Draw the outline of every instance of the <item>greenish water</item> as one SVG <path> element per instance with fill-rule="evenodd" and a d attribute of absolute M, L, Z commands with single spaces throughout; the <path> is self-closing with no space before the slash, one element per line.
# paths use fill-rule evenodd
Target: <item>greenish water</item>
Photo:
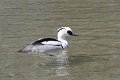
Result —
<path fill-rule="evenodd" d="M 120 78 L 120 35 L 120 1 L 118 0 L 61 0 L 0 0 L 0 80 L 119 80 Z M 57 57 L 51 57 L 41 53 L 39 54 L 31 54 L 33 53 L 25 54 L 21 54 L 16 52 L 30 42 L 43 37 L 52 37 L 56 39 L 57 29 L 62 26 L 69 26 L 73 29 L 74 33 L 78 34 L 78 37 L 67 37 L 70 45 L 68 50 L 66 51 L 55 52 Z"/>

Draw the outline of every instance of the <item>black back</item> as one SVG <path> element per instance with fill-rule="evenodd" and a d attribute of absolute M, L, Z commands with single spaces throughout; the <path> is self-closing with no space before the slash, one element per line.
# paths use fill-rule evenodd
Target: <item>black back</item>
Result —
<path fill-rule="evenodd" d="M 40 44 L 43 45 L 42 42 L 53 41 L 59 41 L 57 39 L 51 38 L 45 38 L 38 40 L 32 43 L 32 45 L 36 45 Z"/>

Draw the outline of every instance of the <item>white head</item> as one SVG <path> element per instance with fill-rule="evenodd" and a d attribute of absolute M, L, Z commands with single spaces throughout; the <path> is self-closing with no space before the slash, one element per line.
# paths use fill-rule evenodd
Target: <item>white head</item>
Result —
<path fill-rule="evenodd" d="M 57 34 L 58 40 L 65 40 L 66 36 L 77 36 L 77 35 L 73 33 L 71 28 L 67 27 L 62 27 L 57 30 L 58 32 L 58 36 Z"/>

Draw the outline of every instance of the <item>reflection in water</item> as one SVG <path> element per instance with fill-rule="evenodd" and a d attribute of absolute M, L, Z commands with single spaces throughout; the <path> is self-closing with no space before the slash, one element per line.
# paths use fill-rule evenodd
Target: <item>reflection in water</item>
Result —
<path fill-rule="evenodd" d="M 56 68 L 53 69 L 56 69 L 56 75 L 59 76 L 65 76 L 69 75 L 68 68 L 69 64 L 67 63 L 69 63 L 68 60 L 67 51 L 65 50 L 63 51 L 62 52 L 62 53 L 56 56 Z"/>
<path fill-rule="evenodd" d="M 59 76 L 65 76 L 69 75 L 69 72 L 67 71 L 67 67 L 63 66 L 58 66 L 58 70 L 56 70 L 56 75 Z"/>

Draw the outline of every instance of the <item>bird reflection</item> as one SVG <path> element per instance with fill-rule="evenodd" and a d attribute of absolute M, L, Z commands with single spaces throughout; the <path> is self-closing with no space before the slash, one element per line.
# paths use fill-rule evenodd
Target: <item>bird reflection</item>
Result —
<path fill-rule="evenodd" d="M 67 50 L 63 50 L 65 51 L 61 51 L 63 52 L 61 53 L 60 54 L 56 56 L 56 76 L 65 76 L 69 75 L 68 69 L 69 65 L 68 59 Z"/>

